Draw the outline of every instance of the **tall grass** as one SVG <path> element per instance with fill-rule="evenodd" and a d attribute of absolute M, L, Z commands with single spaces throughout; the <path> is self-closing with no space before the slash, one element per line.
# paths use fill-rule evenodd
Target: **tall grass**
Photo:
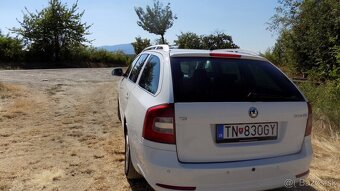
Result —
<path fill-rule="evenodd" d="M 329 81 L 322 84 L 316 84 L 312 82 L 308 82 L 299 84 L 300 89 L 302 90 L 307 98 L 311 102 L 313 109 L 313 117 L 315 121 L 319 121 L 325 126 L 329 127 L 333 130 L 340 131 L 340 79 L 332 81 Z"/>

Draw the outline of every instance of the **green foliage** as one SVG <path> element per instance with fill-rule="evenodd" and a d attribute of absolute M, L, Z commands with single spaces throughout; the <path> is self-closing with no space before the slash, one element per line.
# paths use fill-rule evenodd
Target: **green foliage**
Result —
<path fill-rule="evenodd" d="M 91 47 L 87 47 L 83 46 L 84 47 L 78 47 L 71 50 L 73 51 L 69 52 L 69 55 L 65 55 L 68 57 L 68 62 L 63 62 L 63 67 L 104 67 L 123 66 L 127 66 L 129 62 L 130 63 L 132 58 L 128 56 L 121 52 L 111 52 L 101 49 L 99 49 Z"/>
<path fill-rule="evenodd" d="M 340 29 L 340 1 L 336 0 L 279 0 L 280 5 L 276 9 L 276 14 L 272 17 L 269 29 L 274 30 L 279 32 L 279 37 L 273 51 L 273 56 L 282 64 L 288 65 L 294 70 L 300 73 L 309 73 L 320 79 L 336 79 L 340 77 L 339 47 L 340 47 L 339 33 Z"/>
<path fill-rule="evenodd" d="M 146 39 L 142 39 L 141 37 L 136 37 L 136 39 L 135 37 L 136 41 L 130 44 L 134 45 L 133 46 L 136 54 L 139 54 L 141 52 L 147 47 L 151 46 L 150 40 L 145 38 Z"/>
<path fill-rule="evenodd" d="M 340 79 L 332 81 L 329 81 L 324 84 L 318 85 L 312 82 L 303 83 L 299 84 L 299 86 L 305 95 L 312 104 L 313 108 L 313 118 L 317 120 L 322 120 L 338 130 L 340 130 Z"/>
<path fill-rule="evenodd" d="M 90 26 L 80 21 L 85 11 L 79 12 L 77 3 L 73 4 L 69 9 L 67 4 L 63 4 L 58 0 L 50 0 L 48 6 L 40 11 L 31 12 L 26 9 L 22 22 L 19 21 L 21 27 L 12 29 L 12 31 L 22 37 L 26 46 L 30 52 L 29 56 L 33 56 L 29 59 L 41 58 L 38 61 L 48 62 L 53 61 L 63 61 L 60 59 L 64 57 L 74 48 L 80 47 L 85 43 L 90 42 L 84 37 L 89 34 L 88 31 Z M 39 58 L 35 56 L 39 54 Z"/>
<path fill-rule="evenodd" d="M 135 11 L 139 19 L 140 20 L 136 23 L 145 30 L 151 33 L 162 36 L 161 37 L 161 43 L 164 44 L 165 42 L 164 35 L 168 29 L 172 27 L 173 25 L 174 20 L 178 18 L 174 15 L 173 14 L 171 10 L 170 3 L 168 3 L 164 8 L 162 3 L 157 0 L 155 0 L 153 6 L 154 7 L 147 6 L 144 11 L 144 9 L 140 7 L 135 7 Z"/>
<path fill-rule="evenodd" d="M 205 49 L 221 49 L 236 48 L 240 48 L 235 44 L 234 44 L 231 36 L 220 32 L 216 32 L 215 34 L 211 34 L 207 36 L 203 36 L 202 41 L 204 50 Z"/>
<path fill-rule="evenodd" d="M 131 58 L 125 55 L 124 53 L 120 52 L 109 52 L 105 50 L 101 50 L 93 49 L 93 48 L 88 50 L 90 55 L 88 61 L 91 63 L 102 63 L 106 65 L 104 66 L 127 66 L 130 61 L 131 63 Z"/>
<path fill-rule="evenodd" d="M 188 49 L 203 49 L 202 40 L 202 36 L 200 36 L 192 32 L 187 32 L 185 33 L 181 32 L 181 34 L 177 36 L 177 40 L 175 40 L 175 44 L 179 46 L 179 48 Z"/>
<path fill-rule="evenodd" d="M 86 46 L 89 41 L 85 37 L 88 33 L 90 26 L 80 21 L 85 11 L 79 12 L 77 3 L 73 4 L 70 8 L 66 4 L 62 4 L 60 0 L 49 0 L 49 5 L 40 11 L 30 12 L 26 9 L 22 22 L 19 21 L 21 28 L 12 28 L 12 31 L 22 38 L 21 40 L 7 36 L 3 36 L 0 31 L 0 67 L 5 68 L 48 68 L 71 67 L 100 67 L 125 66 L 131 62 L 132 58 L 120 52 L 109 52 L 104 50 L 100 50 Z"/>
<path fill-rule="evenodd" d="M 23 47 L 22 43 L 19 39 L 15 38 L 12 38 L 7 35 L 8 36 L 3 36 L 0 32 L 0 62 L 4 63 L 15 62 L 22 62 L 24 55 Z"/>
<path fill-rule="evenodd" d="M 271 31 L 275 31 L 279 32 L 284 31 L 288 29 L 291 29 L 293 25 L 297 23 L 299 15 L 299 8 L 303 2 L 305 0 L 278 0 L 279 6 L 275 7 L 276 14 L 273 14 L 275 15 L 271 17 L 271 22 L 266 24 L 270 24 L 269 25 L 268 29 Z"/>
<path fill-rule="evenodd" d="M 198 49 L 222 49 L 235 48 L 239 48 L 233 41 L 231 36 L 220 32 L 217 32 L 213 34 L 207 35 L 200 35 L 200 36 L 194 33 L 190 32 L 184 33 L 182 32 L 181 34 L 177 36 L 177 40 L 175 40 L 175 44 L 179 46 L 179 48 Z"/>
<path fill-rule="evenodd" d="M 268 60 L 274 64 L 278 66 L 280 66 L 281 63 L 279 57 L 274 53 L 272 48 L 268 48 L 264 53 L 260 53 L 260 56 L 264 57 Z"/>

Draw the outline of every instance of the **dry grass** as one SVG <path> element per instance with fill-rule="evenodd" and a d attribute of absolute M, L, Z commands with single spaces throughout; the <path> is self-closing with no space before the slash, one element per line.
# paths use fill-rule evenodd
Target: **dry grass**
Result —
<path fill-rule="evenodd" d="M 39 101 L 39 96 L 36 96 L 32 97 L 31 94 L 28 89 L 23 86 L 12 84 L 4 83 L 0 82 L 0 120 L 3 120 L 3 118 L 7 118 L 10 119 L 21 116 L 25 115 L 35 109 L 36 106 Z"/>
<path fill-rule="evenodd" d="M 2 82 L 0 82 L 0 99 L 10 98 L 20 96 L 20 92 L 21 88 L 20 86 L 10 84 L 6 84 Z"/>
<path fill-rule="evenodd" d="M 312 140 L 314 152 L 314 158 L 311 165 L 311 172 L 308 179 L 311 185 L 318 190 L 323 190 L 328 191 L 333 190 L 335 191 L 340 190 L 340 175 L 339 171 L 340 167 L 340 133 L 331 129 L 320 122 L 316 122 L 314 125 Z"/>
<path fill-rule="evenodd" d="M 6 87 L 6 95 L 12 95 L 16 91 L 19 96 L 8 96 L 0 99 L 0 104 L 4 105 L 0 112 L 0 190 L 75 190 L 129 190 L 138 191 L 151 190 L 145 180 L 128 182 L 124 175 L 124 138 L 120 122 L 118 122 L 115 105 L 116 101 L 116 93 L 111 82 L 95 83 L 79 83 L 71 85 L 61 85 L 52 83 L 44 86 L 33 87 L 12 88 L 13 92 Z M 5 84 L 11 87 L 13 85 Z"/>
<path fill-rule="evenodd" d="M 14 118 L 22 115 L 26 115 L 33 107 L 34 109 L 34 103 L 31 101 L 33 100 L 20 98 L 19 99 L 15 99 L 6 110 L 2 111 L 0 111 L 2 113 L 3 117 L 8 118 Z"/>

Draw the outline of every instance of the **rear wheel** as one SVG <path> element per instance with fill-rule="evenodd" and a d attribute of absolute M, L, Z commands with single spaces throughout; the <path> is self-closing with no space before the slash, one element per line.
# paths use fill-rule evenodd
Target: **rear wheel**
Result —
<path fill-rule="evenodd" d="M 131 160 L 130 149 L 129 138 L 127 132 L 125 135 L 125 174 L 128 180 L 129 179 L 137 179 L 142 177 L 135 169 L 133 165 Z"/>

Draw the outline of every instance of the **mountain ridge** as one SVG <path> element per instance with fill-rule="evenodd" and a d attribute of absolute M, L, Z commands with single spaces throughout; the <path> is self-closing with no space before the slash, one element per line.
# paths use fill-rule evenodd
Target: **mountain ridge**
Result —
<path fill-rule="evenodd" d="M 97 48 L 99 49 L 103 49 L 107 51 L 112 52 L 122 51 L 123 53 L 131 55 L 131 54 L 135 54 L 134 48 L 133 47 L 131 43 L 127 43 L 125 44 L 109 45 L 98 46 Z"/>

